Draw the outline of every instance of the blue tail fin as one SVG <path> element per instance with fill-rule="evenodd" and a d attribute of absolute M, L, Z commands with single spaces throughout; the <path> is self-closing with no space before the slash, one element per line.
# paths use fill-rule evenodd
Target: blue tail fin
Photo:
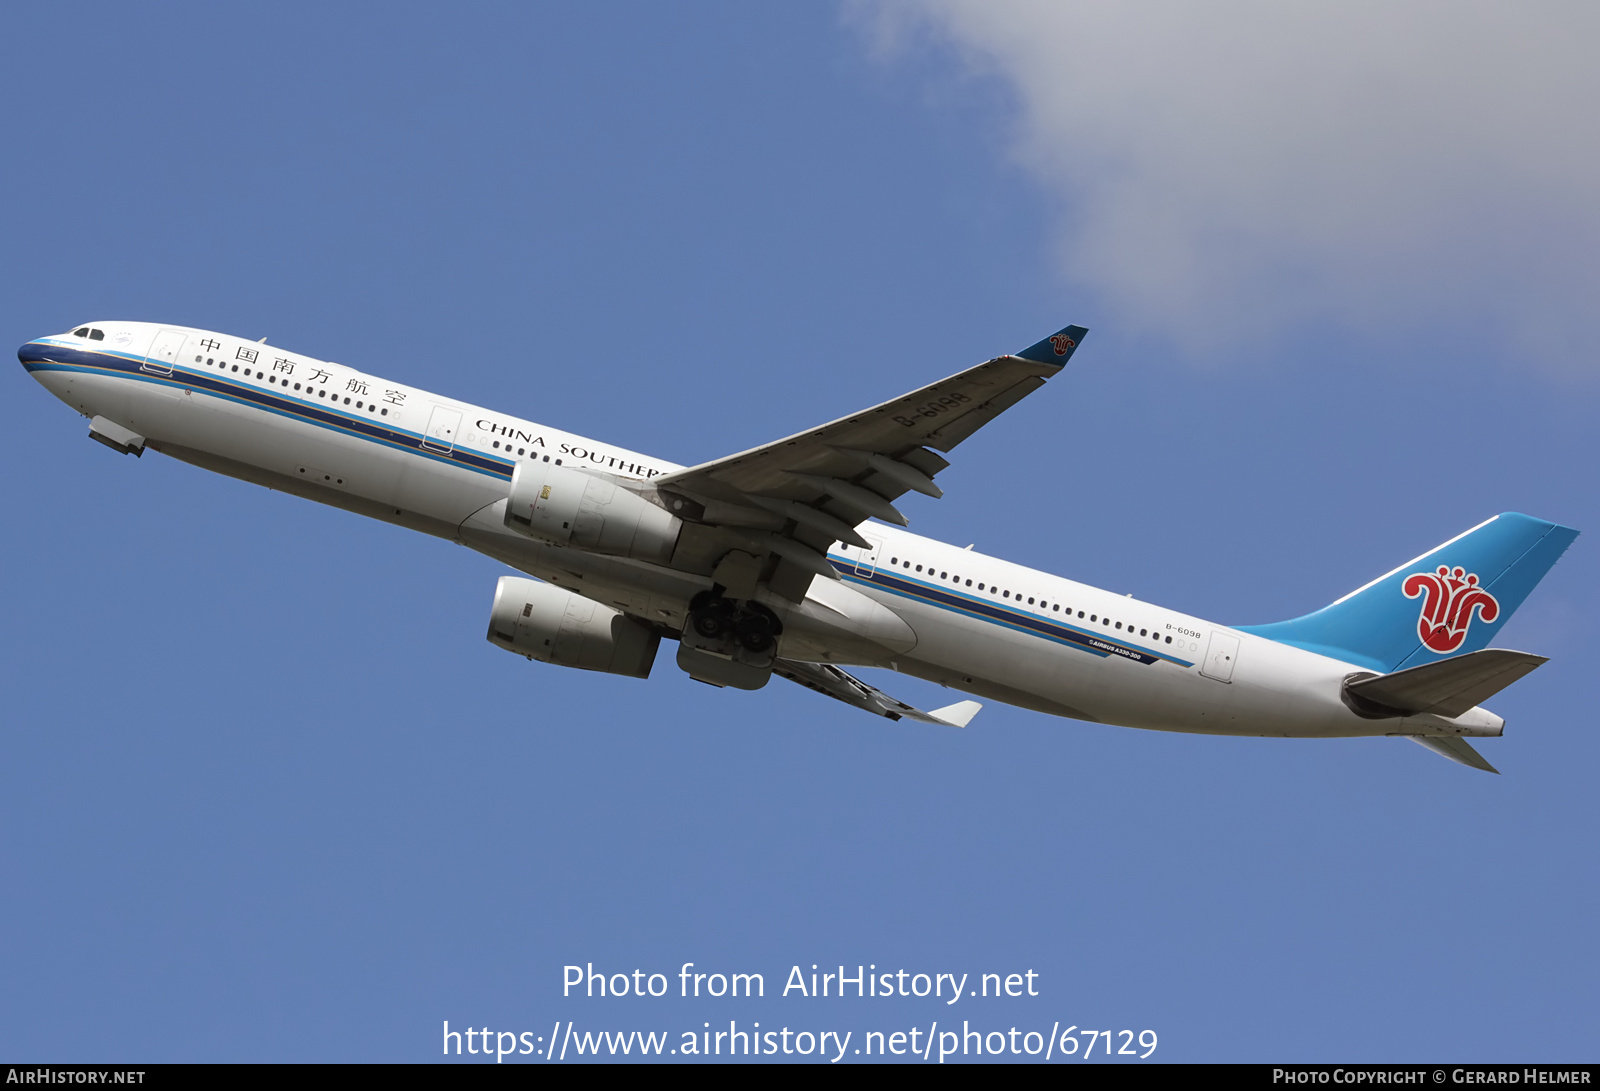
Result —
<path fill-rule="evenodd" d="M 1516 513 L 1504 513 L 1493 518 L 1313 613 L 1283 622 L 1237 627 L 1247 632 L 1387 673 L 1484 648 L 1578 535 L 1576 530 Z"/>

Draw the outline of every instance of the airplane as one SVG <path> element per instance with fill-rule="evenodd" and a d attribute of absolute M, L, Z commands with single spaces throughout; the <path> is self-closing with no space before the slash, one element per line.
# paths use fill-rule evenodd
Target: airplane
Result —
<path fill-rule="evenodd" d="M 1404 736 L 1464 766 L 1497 772 L 1466 739 L 1502 735 L 1504 720 L 1479 704 L 1548 660 L 1487 644 L 1579 533 L 1520 513 L 1500 513 L 1304 617 L 1262 625 L 1224 625 L 912 534 L 898 504 L 908 492 L 941 497 L 936 479 L 953 449 L 1065 368 L 1088 331 L 1073 324 L 1014 354 L 1002 355 L 900 397 L 762 446 L 688 468 L 249 339 L 183 326 L 120 321 L 92 323 L 21 345 L 18 360 L 40 384 L 89 420 L 89 437 L 123 455 L 153 450 L 206 469 L 464 544 L 524 574 L 499 578 L 486 627 L 488 642 L 534 661 L 641 679 L 650 675 L 662 638 L 678 641 L 676 664 L 696 681 L 753 691 L 777 676 L 881 717 L 965 728 L 982 705 L 969 699 L 926 712 L 881 691 L 843 668 L 883 667 L 974 695 L 1057 716 L 1134 728 L 1239 736 L 1300 737 Z"/>

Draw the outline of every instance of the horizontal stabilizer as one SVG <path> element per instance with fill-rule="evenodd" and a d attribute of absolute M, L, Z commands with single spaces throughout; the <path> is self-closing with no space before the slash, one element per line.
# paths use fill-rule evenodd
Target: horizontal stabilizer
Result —
<path fill-rule="evenodd" d="M 1460 716 L 1548 661 L 1547 657 L 1504 649 L 1485 649 L 1384 675 L 1347 682 L 1345 691 L 1357 700 L 1400 715 L 1433 714 L 1448 717 Z"/>
<path fill-rule="evenodd" d="M 773 673 L 859 709 L 894 720 L 907 719 L 944 726 L 965 727 L 981 707 L 980 702 L 964 701 L 928 713 L 895 699 L 835 666 L 779 658 L 774 664 Z"/>
<path fill-rule="evenodd" d="M 1413 741 L 1455 762 L 1499 775 L 1499 771 L 1490 764 L 1469 744 L 1459 737 L 1407 736 Z"/>

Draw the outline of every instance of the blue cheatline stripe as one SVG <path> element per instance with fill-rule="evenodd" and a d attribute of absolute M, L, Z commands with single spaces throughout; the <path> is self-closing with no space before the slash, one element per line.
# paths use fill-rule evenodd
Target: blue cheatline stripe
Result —
<path fill-rule="evenodd" d="M 22 360 L 26 369 L 112 375 L 154 385 L 190 389 L 433 460 L 509 481 L 514 462 L 457 448 L 450 454 L 425 448 L 420 434 L 222 377 L 176 365 L 170 377 L 142 370 L 146 357 L 101 349 L 33 342 L 52 355 Z M 854 562 L 829 558 L 849 583 L 884 589 L 890 593 L 1068 646 L 1103 658 L 1115 656 L 1146 664 L 1165 660 L 1188 668 L 1192 662 L 1157 651 L 1133 647 L 1091 632 L 881 570 L 871 577 L 857 575 Z"/>
<path fill-rule="evenodd" d="M 1035 636 L 1102 657 L 1116 656 L 1145 664 L 1166 661 L 1185 667 L 1193 666 L 1193 662 L 1159 651 L 1131 646 L 1105 637 L 1098 633 L 1037 616 L 969 595 L 908 578 L 881 568 L 869 578 L 858 574 L 853 561 L 829 558 L 847 582 L 882 589 L 892 594 Z"/>
<path fill-rule="evenodd" d="M 43 346 L 51 355 L 22 361 L 29 371 L 46 370 L 93 374 L 108 374 L 154 385 L 189 389 L 334 431 L 490 476 L 510 480 L 513 462 L 458 448 L 448 453 L 425 447 L 423 435 L 378 420 L 362 417 L 216 375 L 175 366 L 170 377 L 142 370 L 145 358 L 102 349 L 92 350 L 52 344 Z"/>

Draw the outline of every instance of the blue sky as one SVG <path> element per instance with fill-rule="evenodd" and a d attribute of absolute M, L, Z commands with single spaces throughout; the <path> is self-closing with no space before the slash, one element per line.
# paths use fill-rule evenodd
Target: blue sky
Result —
<path fill-rule="evenodd" d="M 1582 83 L 1556 29 L 1520 28 L 1493 101 L 1428 99 L 1382 72 L 1451 73 L 1512 15 L 1465 16 L 1441 62 L 1415 19 L 1345 66 L 1306 45 L 1342 28 L 1284 25 L 1246 36 L 1220 90 L 1188 72 L 1118 84 L 1116 56 L 1161 56 L 1171 21 L 1111 26 L 1089 9 L 947 4 L 826 6 L 45 6 L 8 8 L 3 322 L 13 345 L 96 318 L 177 322 L 250 336 L 683 463 L 719 457 L 898 394 L 1079 321 L 1093 330 L 1067 372 L 958 450 L 939 501 L 909 501 L 913 530 L 1224 622 L 1264 622 L 1307 612 L 1498 511 L 1513 509 L 1594 530 L 1597 388 L 1588 350 L 1593 224 L 1581 201 L 1594 125 L 1536 109 Z M 976 1029 L 1153 1028 L 1162 1060 L 1562 1060 L 1595 1052 L 1595 911 L 1594 552 L 1585 534 L 1497 641 L 1553 659 L 1493 702 L 1508 731 L 1480 747 L 1504 776 L 1471 772 L 1401 740 L 1285 741 L 1194 737 L 1085 725 L 990 703 L 964 732 L 886 723 L 779 682 L 751 695 L 691 684 L 664 656 L 646 683 L 528 664 L 482 639 L 498 564 L 456 547 L 152 456 L 119 459 L 17 367 L 5 392 L 12 429 L 0 744 L 1 1056 L 32 1060 L 430 1060 L 451 1027 L 694 1030 L 705 1024 L 886 1032 L 965 1018 Z M 793 964 L 961 973 L 1037 971 L 1040 996 L 996 1000 L 806 1000 L 776 995 Z M 762 1001 L 561 998 L 563 965 L 763 973 Z M 1281 118 L 1219 108 L 1233 101 L 1277 103 L 1354 166 L 1334 185 Z M 1471 147 L 1478 187 L 1461 186 L 1459 134 L 1491 109 L 1544 120 Z M 868 671 L 872 682 L 926 708 L 958 698 L 909 678 Z M 1264 66 L 1302 49 L 1324 64 Z"/>

